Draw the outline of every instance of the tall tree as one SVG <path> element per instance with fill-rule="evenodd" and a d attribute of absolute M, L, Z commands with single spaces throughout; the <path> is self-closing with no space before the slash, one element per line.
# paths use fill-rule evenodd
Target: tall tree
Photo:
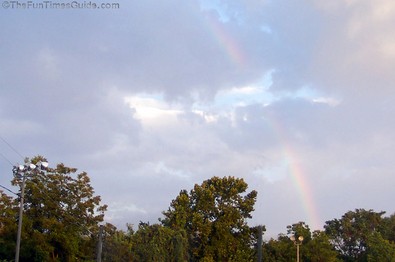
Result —
<path fill-rule="evenodd" d="M 357 209 L 354 211 L 350 211 L 344 214 L 341 219 L 336 219 L 327 221 L 324 227 L 326 232 L 335 248 L 339 251 L 344 261 L 365 261 L 366 259 L 367 239 L 375 232 L 380 232 L 382 225 L 382 215 L 386 212 L 375 212 L 372 210 Z"/>
<path fill-rule="evenodd" d="M 24 199 L 24 210 L 21 253 L 21 261 L 74 261 L 78 258 L 82 259 L 89 258 L 91 256 L 79 252 L 81 244 L 91 237 L 90 232 L 94 230 L 103 219 L 104 213 L 106 209 L 106 205 L 100 205 L 101 197 L 94 195 L 94 190 L 90 183 L 90 179 L 86 172 L 76 173 L 78 169 L 67 167 L 63 164 L 59 164 L 54 168 L 50 168 L 45 172 L 31 172 L 29 177 L 26 181 L 26 187 Z M 22 177 L 16 176 L 12 182 L 15 186 L 22 184 Z M 40 161 L 45 161 L 45 158 L 38 156 L 29 161 L 34 164 Z"/>
<path fill-rule="evenodd" d="M 165 217 L 162 221 L 162 225 L 173 228 L 182 228 L 187 232 L 189 248 L 189 257 L 191 261 L 249 261 L 253 255 L 251 248 L 254 243 L 251 242 L 253 238 L 251 229 L 247 224 L 247 219 L 251 217 L 257 195 L 257 191 L 246 192 L 248 185 L 243 179 L 232 177 L 214 177 L 205 181 L 200 185 L 196 184 L 189 194 L 186 190 L 182 190 L 176 199 L 172 201 L 168 210 L 163 213 Z"/>

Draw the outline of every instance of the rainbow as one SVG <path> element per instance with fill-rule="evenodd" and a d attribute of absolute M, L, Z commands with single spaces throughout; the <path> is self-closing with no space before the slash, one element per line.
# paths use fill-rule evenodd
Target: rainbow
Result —
<path fill-rule="evenodd" d="M 266 118 L 275 135 L 280 142 L 282 147 L 282 155 L 288 165 L 288 169 L 293 183 L 297 191 L 305 213 L 307 217 L 307 221 L 305 221 L 310 227 L 312 229 L 321 229 L 321 220 L 316 209 L 315 199 L 311 189 L 312 188 L 308 180 L 305 175 L 305 172 L 296 152 L 292 147 L 290 142 L 287 141 L 287 134 L 282 130 L 281 125 L 277 123 L 273 117 Z M 233 63 L 241 67 L 245 67 L 247 64 L 247 56 L 236 39 L 225 29 L 225 24 L 220 22 L 217 17 L 207 15 L 206 24 L 215 40 L 216 40 L 221 48 Z"/>
<path fill-rule="evenodd" d="M 246 65 L 247 57 L 244 51 L 241 47 L 239 43 L 226 29 L 225 24 L 220 21 L 212 15 L 207 15 L 205 21 L 206 24 L 212 36 L 218 44 L 220 48 L 224 50 L 225 55 L 229 57 L 232 62 L 233 63 L 241 67 L 245 67 Z"/>
<path fill-rule="evenodd" d="M 321 228 L 321 219 L 317 211 L 314 194 L 311 189 L 312 188 L 309 181 L 305 176 L 305 172 L 302 165 L 297 153 L 291 145 L 292 143 L 287 140 L 287 135 L 279 123 L 272 117 L 265 117 L 269 124 L 272 128 L 278 141 L 280 141 L 282 149 L 282 154 L 288 166 L 288 170 L 295 188 L 297 191 L 305 213 L 307 217 L 307 221 L 305 221 L 311 229 L 315 230 Z"/>
<path fill-rule="evenodd" d="M 319 215 L 316 209 L 316 205 L 314 199 L 314 195 L 311 189 L 311 185 L 306 177 L 302 166 L 297 156 L 297 155 L 291 147 L 287 145 L 283 146 L 284 154 L 286 158 L 289 162 L 289 169 L 293 182 L 300 197 L 301 202 L 306 213 L 308 217 L 308 221 L 305 222 L 310 225 L 311 229 L 321 229 L 321 220 Z"/>

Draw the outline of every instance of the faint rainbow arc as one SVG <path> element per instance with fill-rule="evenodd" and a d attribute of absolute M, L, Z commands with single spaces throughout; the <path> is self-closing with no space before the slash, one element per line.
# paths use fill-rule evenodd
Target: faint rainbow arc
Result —
<path fill-rule="evenodd" d="M 270 116 L 267 120 L 270 127 L 271 126 L 278 140 L 281 144 L 283 154 L 289 164 L 289 168 L 290 174 L 301 201 L 305 213 L 309 221 L 305 221 L 314 229 L 319 229 L 321 221 L 317 211 L 313 193 L 312 193 L 310 185 L 304 174 L 305 173 L 296 153 L 287 140 L 287 136 L 275 119 Z M 208 15 L 205 20 L 206 24 L 214 38 L 230 59 L 234 63 L 243 68 L 247 63 L 247 57 L 244 51 L 236 40 L 226 29 L 223 23 L 222 23 L 216 18 Z"/>
<path fill-rule="evenodd" d="M 279 123 L 272 117 L 268 117 L 270 118 L 266 118 L 273 130 L 278 140 L 281 144 L 282 150 L 283 155 L 287 161 L 290 175 L 296 190 L 297 190 L 300 200 L 308 221 L 304 222 L 308 223 L 311 229 L 321 229 L 321 220 L 319 215 L 317 211 L 314 195 L 311 189 L 312 188 L 308 180 L 305 175 L 305 172 L 297 154 L 291 145 L 291 143 L 287 141 L 287 136 Z"/>
<path fill-rule="evenodd" d="M 233 63 L 243 68 L 247 63 L 247 57 L 244 51 L 241 47 L 239 42 L 226 30 L 225 24 L 221 22 L 216 18 L 211 15 L 208 15 L 205 20 L 206 25 L 214 39 L 223 50 Z"/>

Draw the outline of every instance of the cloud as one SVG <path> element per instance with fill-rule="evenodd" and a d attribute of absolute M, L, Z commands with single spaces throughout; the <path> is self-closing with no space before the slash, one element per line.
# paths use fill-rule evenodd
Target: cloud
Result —
<path fill-rule="evenodd" d="M 339 93 L 347 95 L 356 95 L 361 94 L 365 97 L 372 96 L 390 95 L 391 83 L 395 80 L 391 72 L 394 65 L 391 53 L 394 40 L 391 36 L 394 30 L 391 25 L 394 21 L 394 4 L 390 1 L 382 1 L 368 1 L 358 2 L 337 1 L 337 4 L 331 8 L 325 8 L 325 14 L 328 18 L 337 16 L 337 22 L 329 23 L 326 30 L 327 34 L 321 39 L 320 44 L 321 47 L 317 50 L 312 69 L 312 75 L 320 77 L 318 84 Z"/>
<path fill-rule="evenodd" d="M 394 4 L 390 1 L 315 1 L 289 2 L 267 1 L 137 1 L 122 3 L 120 9 L 102 12 L 66 10 L 0 10 L 3 37 L 0 41 L 0 123 L 1 135 L 24 156 L 45 155 L 52 164 L 61 162 L 88 172 L 96 191 L 109 206 L 108 218 L 118 226 L 148 220 L 155 223 L 181 189 L 191 189 L 193 185 L 211 177 L 231 175 L 244 178 L 259 194 L 253 223 L 266 224 L 268 236 L 284 232 L 286 225 L 302 220 L 311 223 L 319 217 L 321 223 L 360 206 L 393 212 L 388 200 L 393 198 L 391 187 L 395 182 L 392 178 L 395 122 L 389 117 L 395 113 L 393 85 L 394 79 Z M 295 164 L 301 169 L 299 175 L 307 181 L 316 204 L 314 211 L 306 210 L 305 199 L 295 180 Z M 10 165 L 24 160 L 3 142 L 0 152 L 6 157 L 0 166 L 2 174 L 10 174 Z M 5 175 L 0 178 L 1 185 L 7 185 L 12 175 Z"/>
<path fill-rule="evenodd" d="M 156 122 L 163 120 L 162 119 L 176 116 L 183 112 L 180 110 L 172 109 L 171 106 L 164 102 L 162 98 L 157 99 L 148 97 L 140 96 L 133 96 L 131 97 L 125 97 L 124 100 L 131 108 L 136 110 L 136 117 L 144 121 L 152 119 Z"/>

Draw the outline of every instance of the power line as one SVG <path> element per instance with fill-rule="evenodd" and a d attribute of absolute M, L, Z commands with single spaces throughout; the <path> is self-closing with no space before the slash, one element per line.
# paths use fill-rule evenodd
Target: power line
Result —
<path fill-rule="evenodd" d="M 1 140 L 5 143 L 19 155 L 20 155 L 4 138 L 0 136 Z M 0 152 L 0 154 L 13 168 L 14 166 L 14 165 L 4 154 Z M 10 189 L 2 185 L 0 185 L 0 187 L 13 194 L 18 195 L 18 194 L 14 192 Z"/>
<path fill-rule="evenodd" d="M 0 153 L 1 156 L 9 163 L 10 163 L 11 166 L 14 166 L 12 162 L 6 157 L 5 156 L 4 154 Z"/>
<path fill-rule="evenodd" d="M 19 195 L 16 193 L 4 186 L 0 185 L 0 187 L 12 193 L 12 194 Z"/>
<path fill-rule="evenodd" d="M 0 135 L 0 139 L 6 144 L 17 154 L 23 159 L 25 158 L 9 143 Z"/>

